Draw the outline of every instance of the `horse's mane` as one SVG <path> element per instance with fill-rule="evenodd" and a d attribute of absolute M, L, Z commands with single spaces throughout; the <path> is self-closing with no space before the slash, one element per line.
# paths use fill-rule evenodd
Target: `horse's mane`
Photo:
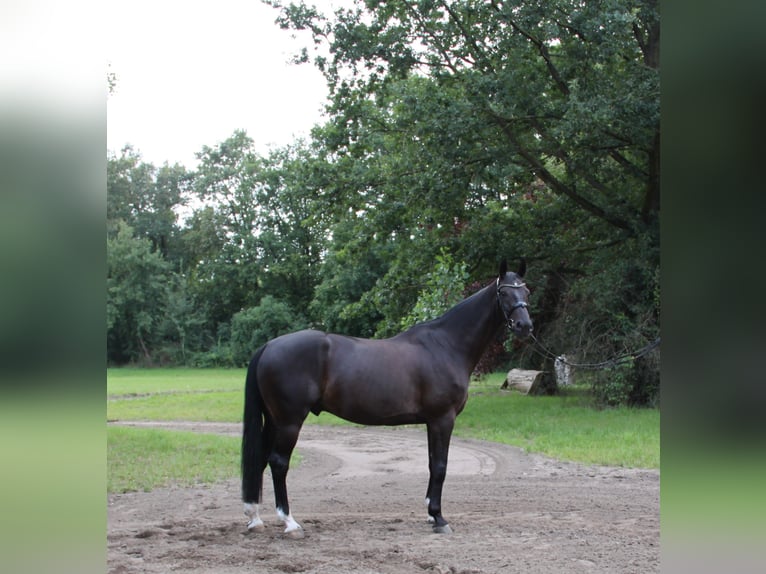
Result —
<path fill-rule="evenodd" d="M 489 287 L 488 285 L 481 288 L 446 311 L 441 315 L 433 319 L 423 322 L 417 323 L 396 336 L 408 334 L 411 335 L 417 335 L 419 330 L 432 329 L 437 327 L 441 324 L 452 320 L 454 315 L 459 313 L 463 310 L 465 306 L 469 305 Z"/>

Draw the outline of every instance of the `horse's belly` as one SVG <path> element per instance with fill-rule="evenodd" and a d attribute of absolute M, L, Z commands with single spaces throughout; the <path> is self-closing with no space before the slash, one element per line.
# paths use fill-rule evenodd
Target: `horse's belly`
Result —
<path fill-rule="evenodd" d="M 322 401 L 323 409 L 342 418 L 359 424 L 374 425 L 388 425 L 411 424 L 423 422 L 421 415 L 421 405 L 417 394 L 413 388 L 407 388 L 384 381 L 376 381 L 361 378 L 354 380 L 340 380 L 331 382 L 327 385 Z"/>
<path fill-rule="evenodd" d="M 325 381 L 322 396 L 322 409 L 352 422 L 370 425 L 390 425 L 409 424 L 425 422 L 424 413 L 421 357 L 413 347 L 385 341 L 372 341 L 343 338 L 331 338 Z"/>
<path fill-rule="evenodd" d="M 345 404 L 343 405 L 325 405 L 325 410 L 343 419 L 354 423 L 366 425 L 396 425 L 424 423 L 425 421 L 418 412 L 405 412 L 395 409 L 379 409 L 367 404 Z"/>

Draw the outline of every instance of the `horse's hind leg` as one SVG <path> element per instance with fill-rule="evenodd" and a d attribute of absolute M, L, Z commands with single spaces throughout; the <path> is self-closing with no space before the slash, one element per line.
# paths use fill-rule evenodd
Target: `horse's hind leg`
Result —
<path fill-rule="evenodd" d="M 302 424 L 276 427 L 272 451 L 268 461 L 270 466 L 273 480 L 277 515 L 285 524 L 285 534 L 293 538 L 302 538 L 304 534 L 301 526 L 293 518 L 290 512 L 286 484 L 286 479 L 291 455 L 297 441 Z"/>
<path fill-rule="evenodd" d="M 248 524 L 247 525 L 248 531 L 259 532 L 264 531 L 265 526 L 259 514 L 259 503 L 244 503 L 244 512 L 248 520 Z"/>
<path fill-rule="evenodd" d="M 265 526 L 260 516 L 260 506 L 262 495 L 262 489 L 258 491 L 256 502 L 246 502 L 244 505 L 244 512 L 248 520 L 247 531 L 258 532 L 265 530 Z M 263 427 L 261 437 L 261 450 L 264 454 L 261 458 L 262 462 L 257 470 L 262 481 L 263 474 L 268 463 L 268 459 L 273 447 L 273 423 L 267 418 Z"/>

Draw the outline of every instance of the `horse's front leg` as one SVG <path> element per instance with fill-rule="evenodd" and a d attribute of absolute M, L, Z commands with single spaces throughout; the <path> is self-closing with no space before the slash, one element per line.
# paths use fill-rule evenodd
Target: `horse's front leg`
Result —
<path fill-rule="evenodd" d="M 446 475 L 449 445 L 455 418 L 454 416 L 447 416 L 427 424 L 429 459 L 429 483 L 426 496 L 426 502 L 428 509 L 429 520 L 433 525 L 433 532 L 438 533 L 451 533 L 452 531 L 449 525 L 442 515 L 441 510 L 441 499 L 443 485 Z"/>

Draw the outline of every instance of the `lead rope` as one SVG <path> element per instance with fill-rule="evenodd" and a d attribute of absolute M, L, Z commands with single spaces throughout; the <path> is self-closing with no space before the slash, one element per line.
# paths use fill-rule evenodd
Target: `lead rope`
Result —
<path fill-rule="evenodd" d="M 544 346 L 531 332 L 528 336 L 534 341 L 534 345 L 530 347 L 533 351 L 544 358 L 560 362 L 571 367 L 594 370 L 616 367 L 627 360 L 635 360 L 647 354 L 655 348 L 659 346 L 661 340 L 659 336 L 652 342 L 633 353 L 628 353 L 616 356 L 610 359 L 596 363 L 574 363 L 565 359 L 563 355 L 557 355 Z"/>

